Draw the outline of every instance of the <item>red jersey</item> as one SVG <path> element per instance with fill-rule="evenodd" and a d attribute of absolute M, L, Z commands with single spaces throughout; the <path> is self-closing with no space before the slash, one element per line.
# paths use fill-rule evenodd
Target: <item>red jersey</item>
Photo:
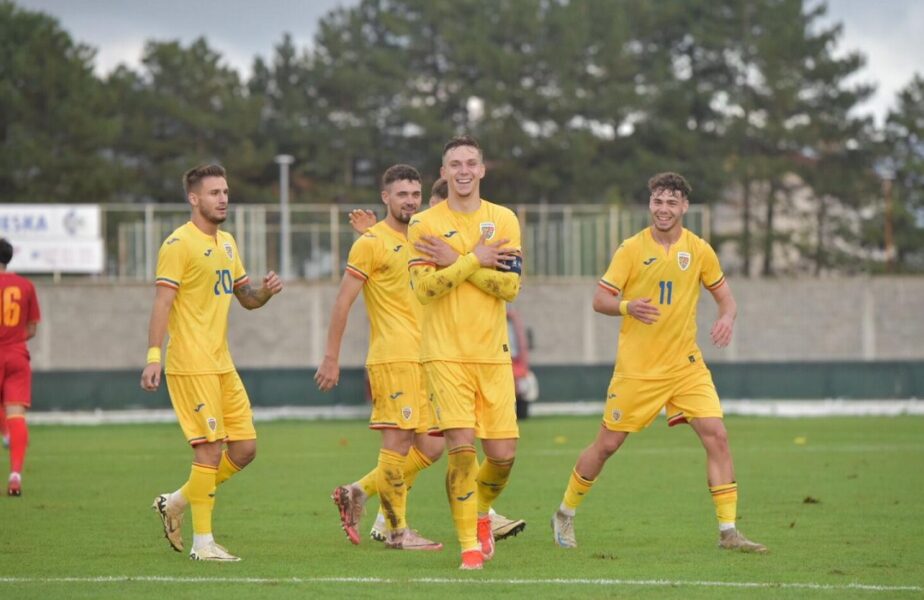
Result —
<path fill-rule="evenodd" d="M 6 355 L 19 353 L 29 355 L 26 343 L 27 335 L 27 324 L 36 323 L 40 321 L 40 310 L 36 292 L 32 283 L 27 279 L 15 273 L 0 272 L 0 355 Z"/>

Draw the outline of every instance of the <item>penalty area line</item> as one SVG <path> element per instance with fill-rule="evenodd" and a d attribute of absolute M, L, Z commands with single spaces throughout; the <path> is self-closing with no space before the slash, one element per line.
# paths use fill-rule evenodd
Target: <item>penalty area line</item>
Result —
<path fill-rule="evenodd" d="M 924 587 L 915 585 L 889 585 L 856 583 L 834 584 L 783 582 L 750 582 L 644 579 L 639 580 L 625 579 L 582 578 L 482 579 L 454 578 L 410 578 L 406 579 L 371 577 L 293 577 L 289 578 L 237 577 L 186 577 L 164 576 L 98 576 L 94 577 L 0 577 L 0 584 L 107 583 L 153 583 L 184 584 L 189 583 L 238 584 L 291 584 L 295 585 L 333 583 L 360 584 L 368 583 L 375 584 L 414 583 L 418 584 L 449 585 L 459 584 L 524 585 L 630 587 L 700 587 L 768 589 L 794 589 L 839 591 L 856 590 L 875 592 L 924 592 Z"/>

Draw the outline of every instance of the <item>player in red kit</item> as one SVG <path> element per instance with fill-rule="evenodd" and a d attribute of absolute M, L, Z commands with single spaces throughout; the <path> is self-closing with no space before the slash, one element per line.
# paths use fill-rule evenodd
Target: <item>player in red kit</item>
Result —
<path fill-rule="evenodd" d="M 38 300 L 33 284 L 24 277 L 7 271 L 7 267 L 13 256 L 13 246 L 5 239 L 0 239 L 0 404 L 5 412 L 10 454 L 10 472 L 7 491 L 9 496 L 21 496 L 21 476 L 25 454 L 28 443 L 28 430 L 25 418 L 26 412 L 31 404 L 31 373 L 30 358 L 26 341 L 35 335 L 40 316 Z"/>

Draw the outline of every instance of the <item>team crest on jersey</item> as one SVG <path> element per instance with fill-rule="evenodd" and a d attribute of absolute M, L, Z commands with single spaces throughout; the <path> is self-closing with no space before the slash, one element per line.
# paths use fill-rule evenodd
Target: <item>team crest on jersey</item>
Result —
<path fill-rule="evenodd" d="M 485 236 L 489 240 L 493 238 L 495 234 L 496 228 L 495 223 L 491 222 L 480 222 L 480 228 L 481 234 Z"/>
<path fill-rule="evenodd" d="M 611 414 L 613 422 L 619 422 L 621 419 L 622 415 L 621 410 L 617 409 L 614 409 Z"/>
<path fill-rule="evenodd" d="M 412 414 L 412 410 L 411 407 L 403 407 L 401 412 L 403 417 L 406 421 L 411 419 Z"/>
<path fill-rule="evenodd" d="M 682 271 L 686 271 L 689 267 L 691 262 L 691 254 L 686 252 L 678 252 L 677 258 L 678 262 L 678 265 Z"/>
<path fill-rule="evenodd" d="M 233 260 L 233 249 L 232 245 L 228 242 L 225 242 L 223 245 L 226 254 L 230 260 Z"/>
<path fill-rule="evenodd" d="M 212 432 L 215 432 L 217 428 L 217 421 L 214 417 L 209 417 L 207 420 L 207 424 L 209 428 Z"/>

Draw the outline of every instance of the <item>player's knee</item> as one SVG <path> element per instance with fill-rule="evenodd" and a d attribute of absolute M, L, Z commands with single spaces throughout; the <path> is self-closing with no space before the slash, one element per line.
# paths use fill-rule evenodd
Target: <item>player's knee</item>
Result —
<path fill-rule="evenodd" d="M 626 436 L 620 432 L 611 432 L 611 434 L 602 435 L 596 442 L 595 445 L 597 452 L 605 459 L 607 459 L 615 453 L 621 446 L 626 438 Z"/>
<path fill-rule="evenodd" d="M 256 456 L 256 444 L 248 444 L 244 445 L 238 445 L 233 448 L 229 448 L 229 457 L 233 463 L 242 469 L 254 461 Z"/>

